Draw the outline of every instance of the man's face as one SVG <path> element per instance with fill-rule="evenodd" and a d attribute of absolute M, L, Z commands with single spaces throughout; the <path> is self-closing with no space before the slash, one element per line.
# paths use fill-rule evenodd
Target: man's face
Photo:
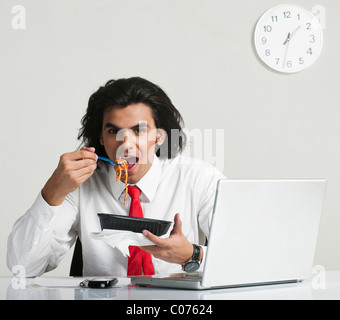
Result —
<path fill-rule="evenodd" d="M 127 160 L 128 164 L 128 183 L 133 184 L 137 183 L 145 174 L 150 168 L 152 164 L 155 150 L 155 143 L 162 144 L 164 141 L 164 130 L 157 130 L 152 114 L 152 109 L 145 104 L 141 103 L 136 104 L 132 104 L 124 108 L 114 107 L 108 108 L 104 113 L 100 142 L 104 147 L 107 154 L 111 160 L 116 160 L 120 158 Z"/>

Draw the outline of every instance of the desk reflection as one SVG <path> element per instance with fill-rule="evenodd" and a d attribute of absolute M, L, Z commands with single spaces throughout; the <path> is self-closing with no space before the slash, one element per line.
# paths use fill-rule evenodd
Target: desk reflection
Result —
<path fill-rule="evenodd" d="M 129 285 L 123 287 L 98 289 L 88 288 L 68 288 L 64 287 L 58 288 L 34 287 L 28 286 L 22 290 L 12 286 L 11 281 L 7 288 L 6 299 L 11 300 L 157 300 L 161 299 L 170 300 L 235 300 L 233 299 L 264 300 L 289 299 L 308 300 L 313 299 L 312 289 L 308 283 L 272 285 L 237 288 L 206 290 L 181 290 L 162 288 L 148 288 Z"/>

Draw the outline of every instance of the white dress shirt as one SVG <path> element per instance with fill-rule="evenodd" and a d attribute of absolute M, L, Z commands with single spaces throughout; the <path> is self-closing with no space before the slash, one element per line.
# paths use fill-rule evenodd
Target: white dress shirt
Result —
<path fill-rule="evenodd" d="M 128 215 L 130 203 L 129 194 L 124 206 L 125 184 L 116 182 L 116 175 L 114 166 L 98 161 L 98 167 L 92 176 L 73 192 L 69 194 L 60 206 L 51 206 L 46 203 L 40 193 L 31 208 L 16 222 L 8 239 L 7 264 L 10 269 L 17 264 L 25 268 L 26 276 L 38 276 L 57 267 L 61 260 L 74 243 L 78 234 L 81 239 L 83 254 L 83 276 L 111 275 L 126 277 L 128 259 L 118 249 L 113 248 L 103 241 L 92 239 L 89 233 L 101 231 L 98 213 L 107 213 L 123 215 Z M 196 160 L 180 155 L 173 159 L 160 159 L 156 157 L 150 169 L 136 184 L 141 190 L 140 200 L 145 218 L 149 218 L 173 221 L 175 214 L 179 212 L 182 222 L 182 231 L 190 242 L 203 245 L 209 234 L 210 224 L 217 184 L 218 180 L 226 178 L 216 168 L 200 160 Z M 168 263 L 152 256 L 155 274 L 164 274 L 181 271 L 181 265 Z M 171 225 L 168 234 L 172 231 Z"/>

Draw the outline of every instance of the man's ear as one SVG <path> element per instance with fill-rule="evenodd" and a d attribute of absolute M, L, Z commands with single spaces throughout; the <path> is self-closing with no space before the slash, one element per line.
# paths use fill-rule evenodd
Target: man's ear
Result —
<path fill-rule="evenodd" d="M 164 142 L 167 134 L 165 130 L 161 128 L 158 128 L 157 131 L 156 142 L 160 147 Z"/>
<path fill-rule="evenodd" d="M 102 135 L 102 133 L 99 138 L 100 143 L 103 147 L 104 145 Z"/>

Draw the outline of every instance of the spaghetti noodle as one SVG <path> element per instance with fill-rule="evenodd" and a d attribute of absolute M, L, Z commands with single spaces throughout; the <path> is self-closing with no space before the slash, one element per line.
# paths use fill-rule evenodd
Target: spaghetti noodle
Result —
<path fill-rule="evenodd" d="M 128 165 L 127 161 L 120 158 L 114 162 L 118 163 L 118 165 L 116 167 L 116 182 L 117 180 L 120 184 L 121 180 L 123 180 L 125 184 L 125 190 L 124 205 L 125 205 L 127 197 L 128 189 L 127 185 L 128 173 Z"/>

